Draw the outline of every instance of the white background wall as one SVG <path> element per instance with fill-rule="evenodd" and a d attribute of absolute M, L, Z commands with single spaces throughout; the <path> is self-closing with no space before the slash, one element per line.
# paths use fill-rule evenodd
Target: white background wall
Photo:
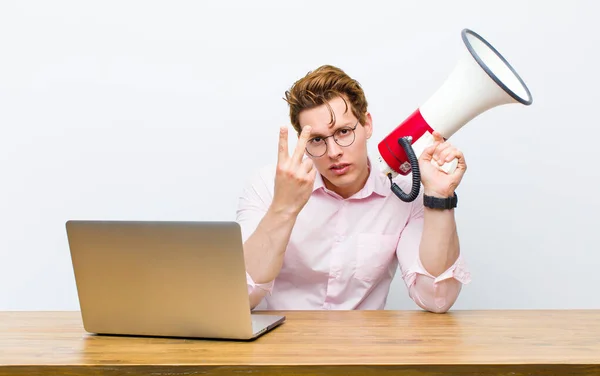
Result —
<path fill-rule="evenodd" d="M 505 55 L 529 85 L 535 101 L 532 106 L 511 105 L 493 109 L 468 124 L 451 141 L 465 152 L 469 168 L 459 189 L 460 207 L 457 211 L 462 249 L 474 279 L 464 290 L 454 309 L 600 308 L 599 245 L 600 222 L 598 97 L 600 57 L 599 5 L 592 1 L 413 1 L 409 2 L 323 1 L 211 1 L 15 1 L 0 2 L 0 310 L 79 309 L 64 227 L 67 219 L 233 220 L 241 185 L 257 167 L 275 161 L 279 125 L 289 124 L 283 93 L 297 79 L 321 64 L 335 64 L 360 81 L 366 91 L 375 124 L 374 140 L 380 140 L 434 92 L 450 72 L 461 48 L 460 31 L 467 26 L 483 35 Z M 399 278 L 391 290 L 388 309 L 414 309 Z M 376 141 L 370 145 L 373 156 L 376 152 Z"/>

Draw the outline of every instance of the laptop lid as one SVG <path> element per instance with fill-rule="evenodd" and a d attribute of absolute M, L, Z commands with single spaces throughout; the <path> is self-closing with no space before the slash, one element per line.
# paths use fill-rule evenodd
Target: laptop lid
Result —
<path fill-rule="evenodd" d="M 71 220 L 66 223 L 66 228 L 83 322 L 85 330 L 92 333 L 109 334 L 193 337 L 239 339 L 249 339 L 254 336 L 247 288 L 240 226 L 235 222 L 176 222 L 154 221 L 95 221 Z"/>

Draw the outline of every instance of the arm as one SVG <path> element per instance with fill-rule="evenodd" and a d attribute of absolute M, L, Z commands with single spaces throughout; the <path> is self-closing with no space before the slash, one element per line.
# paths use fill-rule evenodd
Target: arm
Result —
<path fill-rule="evenodd" d="M 470 282 L 470 276 L 464 265 L 461 256 L 457 255 L 455 259 L 444 252 L 447 248 L 448 240 L 456 238 L 456 233 L 447 229 L 448 223 L 437 217 L 437 213 L 433 213 L 433 221 L 428 223 L 427 211 L 432 209 L 424 209 L 422 203 L 422 195 L 413 204 L 410 218 L 402 233 L 398 244 L 397 255 L 403 279 L 408 289 L 410 298 L 420 307 L 430 312 L 441 313 L 448 311 L 456 301 L 460 293 L 462 285 Z M 434 267 L 438 267 L 443 264 L 448 266 L 434 275 L 430 270 Z M 445 239 L 444 229 L 453 235 Z M 433 263 L 425 263 L 428 256 Z M 441 221 L 441 227 L 436 227 Z"/>
<path fill-rule="evenodd" d="M 460 249 L 454 213 L 454 209 L 446 210 L 437 210 L 424 207 L 424 220 L 420 246 L 419 250 L 421 262 L 426 270 L 432 275 L 436 277 L 440 275 L 454 264 L 457 260 L 460 254 Z"/>
<path fill-rule="evenodd" d="M 268 283 L 275 279 L 281 269 L 286 248 L 289 241 L 292 230 L 296 220 L 296 215 L 286 213 L 277 210 L 271 207 L 264 216 L 253 233 L 244 244 L 244 254 L 247 271 L 250 275 L 255 283 L 260 284 Z"/>
<path fill-rule="evenodd" d="M 280 133 L 278 161 L 275 176 L 275 184 L 272 202 L 267 206 L 268 200 L 267 196 L 268 188 L 265 180 L 259 180 L 252 186 L 246 189 L 241 199 L 237 214 L 237 220 L 243 228 L 243 246 L 251 309 L 255 308 L 272 288 L 274 280 L 281 270 L 287 245 L 298 214 L 309 199 L 317 172 L 310 159 L 302 159 L 307 141 L 310 134 L 310 127 L 305 127 L 301 135 L 293 156 L 288 156 L 287 143 L 287 128 L 282 128 Z"/>
<path fill-rule="evenodd" d="M 247 280 L 249 287 L 250 309 L 254 309 L 271 290 L 273 286 L 273 282 L 275 278 L 279 273 L 283 264 L 284 254 L 295 222 L 296 216 L 289 215 L 269 209 L 260 222 L 256 229 L 244 244 L 243 248 L 247 274 Z"/>
<path fill-rule="evenodd" d="M 468 283 L 470 279 L 461 259 L 454 209 L 444 210 L 431 209 L 423 207 L 422 195 L 413 203 L 410 219 L 400 241 L 399 250 L 404 248 L 409 255 L 399 259 L 405 271 L 404 275 L 411 297 L 420 307 L 433 312 L 445 312 L 454 304 L 460 292 L 463 283 Z M 424 151 L 419 161 L 424 190 L 424 194 L 437 197 L 451 197 L 467 169 L 462 153 L 443 140 L 439 133 L 433 132 L 435 143 Z M 455 158 L 459 159 L 456 170 L 451 174 L 440 171 L 431 163 L 432 159 L 441 165 Z M 409 256 L 411 251 L 416 253 L 413 257 Z"/>
<path fill-rule="evenodd" d="M 460 253 L 454 209 L 441 210 L 428 208 L 424 208 L 424 223 L 420 249 L 420 258 L 426 270 L 436 278 L 456 262 Z M 441 198 L 445 198 L 453 196 L 456 188 L 460 183 L 466 170 L 466 165 L 464 157 L 460 151 L 446 142 L 438 132 L 433 132 L 434 143 L 422 153 L 419 163 L 425 195 Z M 457 165 L 456 170 L 449 174 L 439 170 L 432 162 L 442 165 L 457 158 Z"/>
<path fill-rule="evenodd" d="M 246 266 L 246 275 L 251 309 L 255 308 L 271 290 L 273 286 L 273 281 L 281 268 L 286 247 L 295 221 L 295 217 L 275 212 L 271 207 L 272 193 L 266 181 L 272 181 L 273 171 L 264 170 L 259 173 L 255 179 L 244 189 L 238 205 L 236 220 L 241 226 L 244 254 Z"/>

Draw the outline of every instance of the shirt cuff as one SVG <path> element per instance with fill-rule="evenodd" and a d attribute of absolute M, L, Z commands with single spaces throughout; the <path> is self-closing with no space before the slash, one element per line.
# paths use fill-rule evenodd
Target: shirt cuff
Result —
<path fill-rule="evenodd" d="M 250 275 L 246 271 L 246 277 L 247 281 L 248 291 L 249 294 L 253 292 L 256 288 L 260 289 L 266 292 L 270 295 L 272 294 L 273 284 L 274 286 L 274 280 L 267 283 L 261 283 L 263 284 L 255 283 Z"/>
<path fill-rule="evenodd" d="M 433 279 L 433 284 L 435 285 L 447 279 L 454 278 L 463 284 L 467 284 L 471 282 L 471 276 L 464 261 L 460 255 L 452 266 L 451 266 L 445 271 L 436 277 L 430 274 L 422 265 L 420 257 L 417 258 L 415 265 L 408 270 L 403 277 L 406 283 L 410 288 L 415 282 L 418 274 L 425 275 Z"/>

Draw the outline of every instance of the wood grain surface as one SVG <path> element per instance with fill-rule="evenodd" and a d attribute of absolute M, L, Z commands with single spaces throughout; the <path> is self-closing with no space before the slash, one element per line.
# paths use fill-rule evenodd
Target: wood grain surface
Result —
<path fill-rule="evenodd" d="M 267 375 L 278 374 L 305 375 L 330 374 L 337 375 L 485 375 L 600 375 L 600 310 L 499 311 L 452 311 L 445 314 L 436 314 L 419 311 L 317 311 L 263 312 L 270 314 L 284 314 L 288 319 L 283 325 L 253 341 L 247 342 L 216 340 L 91 335 L 83 330 L 79 312 L 0 312 L 0 375 L 60 374 L 65 375 L 164 375 L 217 375 L 238 374 Z"/>

